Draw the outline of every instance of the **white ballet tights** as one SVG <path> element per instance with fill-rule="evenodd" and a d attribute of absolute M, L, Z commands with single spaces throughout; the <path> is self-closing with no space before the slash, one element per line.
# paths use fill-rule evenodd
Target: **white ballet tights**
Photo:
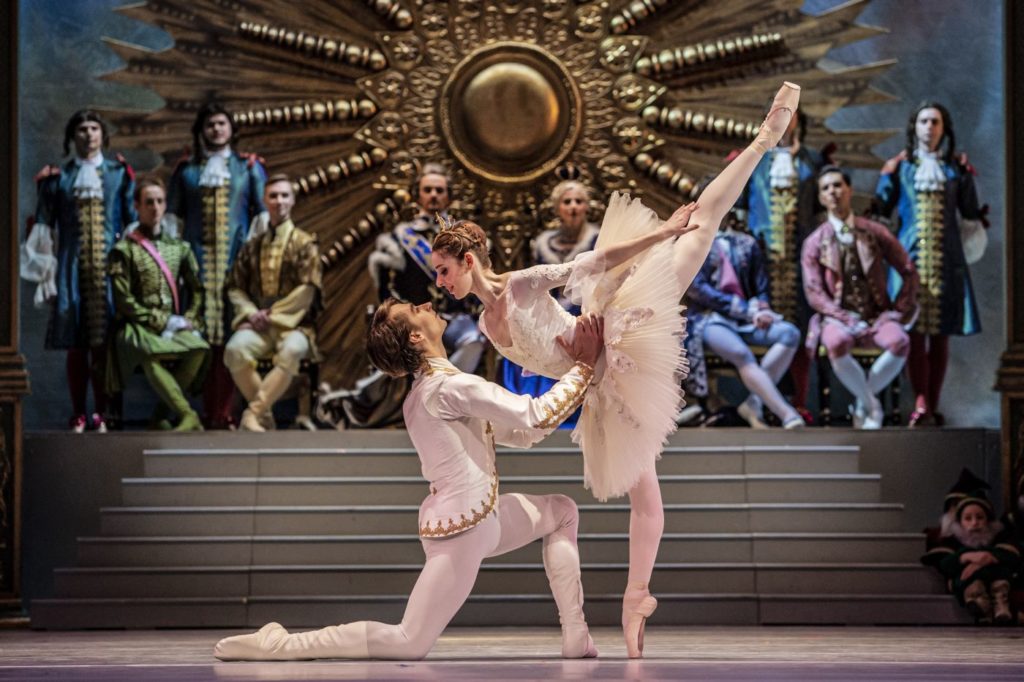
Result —
<path fill-rule="evenodd" d="M 729 327 L 717 324 L 708 324 L 704 330 L 703 341 L 709 349 L 736 367 L 742 382 L 752 395 L 756 395 L 784 423 L 797 415 L 796 411 L 783 397 L 776 386 L 777 380 L 767 370 L 757 363 L 750 349 L 739 335 Z M 777 356 L 788 355 L 790 362 L 796 347 L 782 346 L 783 350 L 778 352 L 769 361 L 771 367 L 777 372 L 781 363 Z M 765 357 L 775 349 L 779 344 L 774 344 Z M 786 367 L 782 367 L 783 374 Z"/>
<path fill-rule="evenodd" d="M 571 629 L 578 640 L 582 628 L 582 647 L 588 640 L 582 607 L 583 599 L 577 543 L 578 513 L 574 502 L 565 495 L 504 494 L 499 496 L 498 512 L 468 531 L 448 538 L 421 540 L 427 560 L 410 595 L 402 621 L 398 624 L 364 621 L 326 627 L 319 630 L 292 634 L 272 623 L 256 633 L 226 638 L 217 644 L 214 655 L 223 660 L 299 660 L 324 658 L 415 660 L 424 658 L 470 594 L 483 559 L 503 554 L 543 537 L 543 560 L 565 633 Z M 563 652 L 583 656 L 583 651 L 564 651 L 568 642 L 563 641 Z"/>

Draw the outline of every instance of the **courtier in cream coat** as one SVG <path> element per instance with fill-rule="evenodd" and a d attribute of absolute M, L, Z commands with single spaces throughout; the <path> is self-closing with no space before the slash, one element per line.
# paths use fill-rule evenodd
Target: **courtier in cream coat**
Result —
<path fill-rule="evenodd" d="M 316 236 L 295 226 L 291 219 L 295 197 L 289 177 L 274 174 L 267 180 L 263 199 L 268 209 L 265 227 L 257 219 L 248 240 L 240 251 L 229 274 L 226 286 L 228 297 L 233 307 L 232 334 L 224 351 L 224 362 L 248 405 L 239 424 L 243 430 L 261 432 L 274 427 L 272 408 L 290 386 L 304 359 L 321 360 L 316 343 L 315 319 L 320 308 L 322 272 Z M 271 355 L 274 367 L 262 380 L 256 369 L 257 360 Z"/>
<path fill-rule="evenodd" d="M 563 495 L 500 494 L 495 459 L 495 443 L 524 447 L 539 441 L 577 408 L 593 378 L 593 367 L 603 346 L 603 319 L 590 317 L 580 318 L 571 343 L 559 342 L 575 363 L 546 394 L 536 397 L 516 395 L 477 376 L 461 372 L 448 361 L 441 338 L 446 324 L 429 303 L 417 306 L 389 299 L 377 310 L 368 335 L 368 350 L 375 366 L 392 375 L 415 374 L 415 380 L 404 404 L 405 422 L 430 490 L 420 509 L 419 533 L 427 560 L 410 596 L 402 622 L 396 625 L 362 621 L 292 635 L 278 623 L 270 623 L 254 634 L 230 637 L 218 643 L 214 655 L 223 660 L 287 660 L 325 658 L 422 659 L 468 597 L 482 561 L 543 538 L 543 559 L 562 626 L 562 654 L 566 659 L 597 656 L 584 616 L 577 537 L 578 515 L 574 501 Z"/>
<path fill-rule="evenodd" d="M 914 316 L 918 276 L 912 261 L 898 240 L 881 224 L 853 215 L 851 204 L 852 189 L 848 175 L 836 166 L 825 166 L 818 175 L 819 199 L 828 212 L 828 219 L 805 240 L 802 250 L 803 282 L 807 301 L 815 311 L 807 337 L 807 345 L 813 352 L 820 341 L 826 347 L 834 373 L 857 400 L 854 412 L 854 425 L 859 428 L 876 429 L 882 425 L 883 413 L 877 394 L 896 378 L 904 366 L 909 349 L 909 337 L 903 326 Z M 866 375 L 850 352 L 856 346 L 883 350 Z M 902 277 L 902 286 L 895 301 L 891 300 L 886 288 L 887 273 L 890 266 Z"/>

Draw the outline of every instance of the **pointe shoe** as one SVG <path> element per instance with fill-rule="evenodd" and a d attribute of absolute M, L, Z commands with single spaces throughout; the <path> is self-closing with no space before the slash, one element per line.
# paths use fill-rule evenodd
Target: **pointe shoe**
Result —
<path fill-rule="evenodd" d="M 640 583 L 634 586 L 627 587 L 627 593 L 623 601 L 623 631 L 629 658 L 642 658 L 643 650 L 643 642 L 646 619 L 650 617 L 657 607 L 657 600 L 649 593 L 646 583 Z"/>
<path fill-rule="evenodd" d="M 598 657 L 598 651 L 589 633 L 589 629 L 585 623 L 581 625 L 562 626 L 562 657 L 568 659 L 593 658 Z"/>
<path fill-rule="evenodd" d="M 763 155 L 776 146 L 785 133 L 798 107 L 801 87 L 787 81 L 781 87 L 774 98 L 771 108 L 751 145 L 758 152 Z"/>
<path fill-rule="evenodd" d="M 267 624 L 255 633 L 224 638 L 215 645 L 214 656 L 223 661 L 248 660 L 254 661 L 267 660 L 277 660 L 274 655 L 281 647 L 288 636 L 288 631 L 278 623 L 273 622 Z"/>

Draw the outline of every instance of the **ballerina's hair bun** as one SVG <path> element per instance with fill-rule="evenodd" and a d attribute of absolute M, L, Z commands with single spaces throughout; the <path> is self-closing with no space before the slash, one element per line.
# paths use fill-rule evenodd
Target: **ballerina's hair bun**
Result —
<path fill-rule="evenodd" d="M 486 234 L 482 228 L 474 222 L 469 220 L 458 220 L 449 227 L 442 230 L 435 239 L 433 243 L 433 251 L 454 258 L 461 261 L 466 253 L 472 253 L 477 260 L 485 267 L 492 267 L 488 251 L 488 242 Z"/>

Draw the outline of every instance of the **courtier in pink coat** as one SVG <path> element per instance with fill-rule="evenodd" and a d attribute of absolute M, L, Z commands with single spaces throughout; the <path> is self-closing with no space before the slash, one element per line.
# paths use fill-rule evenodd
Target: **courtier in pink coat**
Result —
<path fill-rule="evenodd" d="M 807 338 L 808 347 L 815 351 L 819 342 L 826 347 L 835 374 L 858 401 L 854 409 L 854 424 L 859 428 L 880 428 L 883 419 L 882 406 L 877 396 L 902 370 L 909 348 L 909 338 L 904 328 L 916 313 L 917 272 L 908 254 L 896 238 L 881 224 L 852 215 L 852 189 L 848 175 L 836 166 L 826 166 L 818 175 L 819 199 L 828 211 L 828 218 L 804 241 L 801 258 L 805 297 L 815 313 L 811 320 Z M 884 350 L 866 375 L 849 353 L 856 346 Z M 903 285 L 895 301 L 890 300 L 887 290 L 889 266 L 903 278 Z"/>

